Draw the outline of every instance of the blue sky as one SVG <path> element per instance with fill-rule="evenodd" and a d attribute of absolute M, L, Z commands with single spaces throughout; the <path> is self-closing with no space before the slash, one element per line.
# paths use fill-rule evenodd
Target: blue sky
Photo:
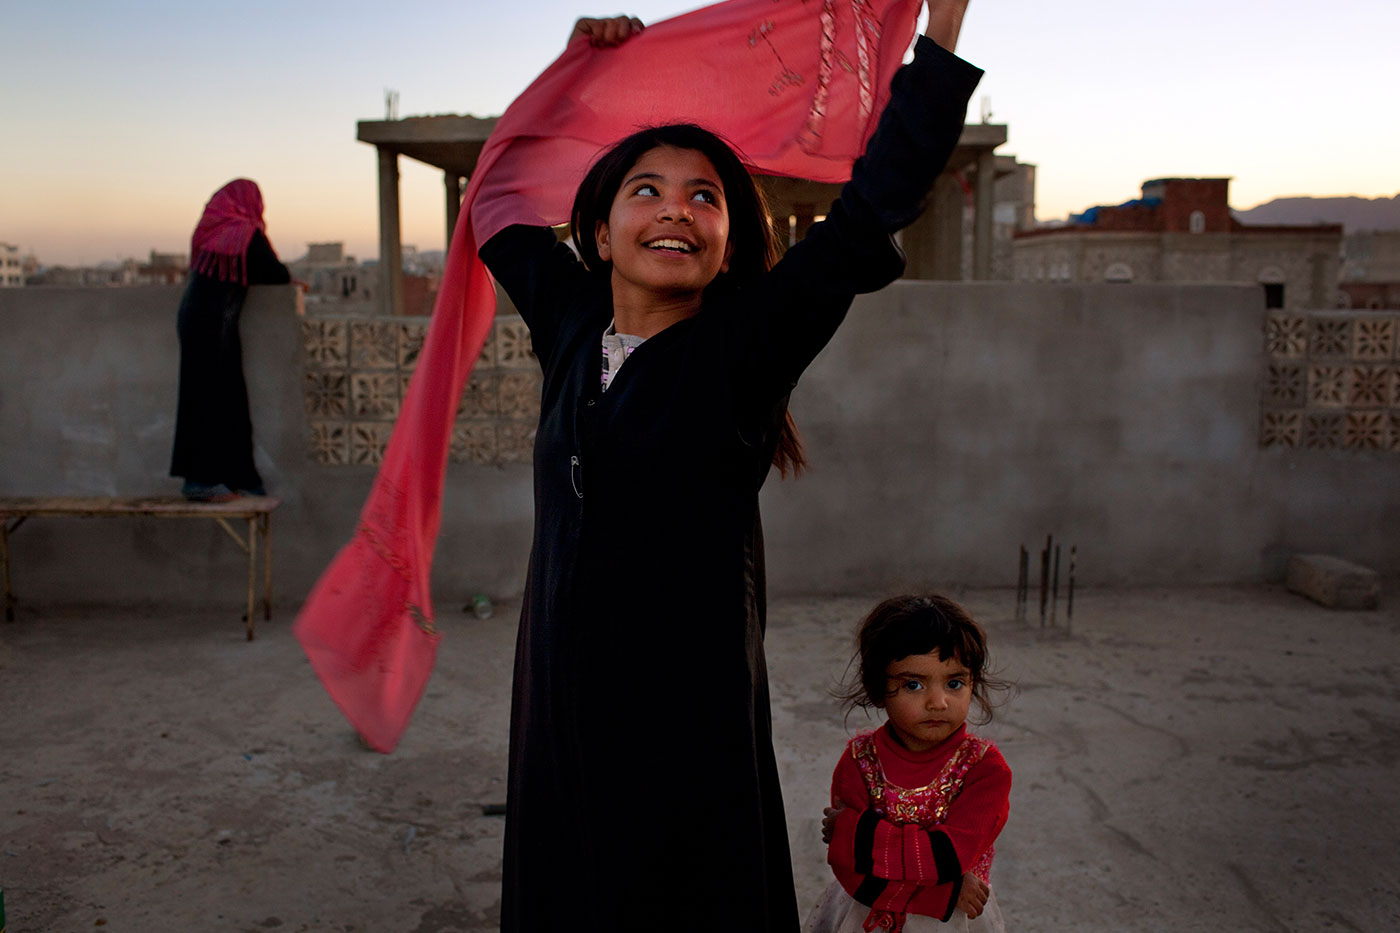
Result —
<path fill-rule="evenodd" d="M 444 113 L 498 114 L 561 49 L 575 16 L 623 12 L 551 1 L 246 2 L 231 8 L 189 2 L 49 2 L 6 5 L 0 85 L 8 89 L 0 106 L 0 238 L 56 263 L 97 262 L 160 250 L 182 252 L 208 194 L 231 177 L 250 176 L 264 187 L 271 239 L 286 259 L 302 254 L 307 242 L 341 240 L 358 257 L 377 253 L 375 150 L 354 140 L 356 120 L 383 118 L 385 88 L 398 90 L 400 116 Z M 1392 47 L 1400 28 L 1400 5 L 1377 0 L 1332 3 L 1181 0 L 1169 5 L 1123 0 L 973 0 L 958 51 L 988 72 L 969 110 L 975 120 L 986 97 L 996 122 L 1009 124 L 1010 141 L 1002 150 L 1039 166 L 1038 214 L 1042 219 L 1134 197 L 1144 179 L 1173 175 L 1231 175 L 1233 205 L 1242 209 L 1284 194 L 1392 196 L 1400 191 L 1400 122 L 1394 116 L 1400 68 Z M 403 160 L 403 239 L 424 249 L 441 249 L 444 228 L 440 175 Z M 626 9 L 649 22 L 691 9 L 696 3 L 639 0 Z"/>

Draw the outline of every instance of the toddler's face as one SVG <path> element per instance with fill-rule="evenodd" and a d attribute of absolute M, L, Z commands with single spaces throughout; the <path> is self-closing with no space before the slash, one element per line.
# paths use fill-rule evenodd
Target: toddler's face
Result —
<path fill-rule="evenodd" d="M 887 683 L 883 706 L 896 736 L 905 747 L 916 752 L 928 750 L 946 739 L 965 722 L 970 708 L 972 689 L 972 677 L 966 666 L 954 656 L 944 661 L 935 653 L 912 655 L 892 662 L 886 667 Z"/>

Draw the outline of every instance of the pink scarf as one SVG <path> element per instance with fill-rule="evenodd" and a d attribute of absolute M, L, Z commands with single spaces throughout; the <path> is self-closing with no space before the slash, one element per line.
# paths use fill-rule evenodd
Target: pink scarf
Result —
<path fill-rule="evenodd" d="M 235 179 L 219 189 L 209 200 L 192 236 L 190 270 L 231 282 L 236 275 L 240 283 L 247 285 L 247 250 L 256 231 L 266 232 L 263 216 L 263 200 L 258 186 L 249 179 Z"/>
<path fill-rule="evenodd" d="M 395 748 L 432 670 L 439 636 L 433 620 L 429 584 L 452 423 L 465 382 L 492 325 L 496 301 L 490 277 L 477 255 L 477 245 L 511 224 L 545 225 L 567 221 L 577 185 L 600 150 L 645 124 L 689 121 L 723 134 L 762 173 L 842 183 L 872 132 L 889 94 L 890 81 L 913 37 L 920 0 L 730 0 L 655 24 L 615 49 L 595 49 L 576 39 L 503 114 L 484 148 L 466 193 L 423 351 L 355 535 L 320 578 L 295 622 L 295 633 L 334 701 L 369 743 L 386 754 Z"/>

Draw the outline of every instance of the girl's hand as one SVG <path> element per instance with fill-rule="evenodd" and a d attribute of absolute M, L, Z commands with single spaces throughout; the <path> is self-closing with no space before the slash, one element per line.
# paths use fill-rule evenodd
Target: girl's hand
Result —
<path fill-rule="evenodd" d="M 822 822 L 822 839 L 823 843 L 829 845 L 833 835 L 836 822 L 839 815 L 846 807 L 839 805 L 837 806 L 824 808 L 823 812 L 824 816 Z"/>
<path fill-rule="evenodd" d="M 957 909 L 963 911 L 969 919 L 975 919 L 982 913 L 988 898 L 990 889 L 983 881 L 970 873 L 963 875 L 963 882 L 957 903 Z"/>
<path fill-rule="evenodd" d="M 637 17 L 618 16 L 609 18 L 580 18 L 575 24 L 569 39 L 570 44 L 581 37 L 587 37 L 590 44 L 595 48 L 614 47 L 621 44 L 644 29 L 643 23 Z"/>

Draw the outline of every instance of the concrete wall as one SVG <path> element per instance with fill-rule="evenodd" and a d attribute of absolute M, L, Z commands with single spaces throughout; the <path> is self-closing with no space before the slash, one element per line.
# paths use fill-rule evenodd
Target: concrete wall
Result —
<path fill-rule="evenodd" d="M 1079 548 L 1080 581 L 1090 585 L 1275 579 L 1294 550 L 1326 550 L 1390 573 L 1400 572 L 1400 456 L 1392 452 L 1259 448 L 1264 308 L 1256 286 L 1057 286 L 903 282 L 858 302 L 846 325 L 798 386 L 793 406 L 813 467 L 800 481 L 770 481 L 764 495 L 770 578 L 775 593 L 860 591 L 901 585 L 1014 584 L 1018 544 L 1036 548 L 1048 531 Z M 119 289 L 21 289 L 0 296 L 0 495 L 175 493 L 179 482 L 166 476 L 175 403 L 177 287 Z M 299 600 L 350 533 L 373 476 L 373 467 L 317 464 L 309 456 L 297 295 L 291 287 L 261 287 L 251 291 L 243 326 L 258 462 L 271 491 L 285 500 L 273 520 L 275 582 L 281 602 Z M 22 601 L 241 602 L 244 558 L 213 523 L 164 520 L 34 519 L 12 536 L 16 592 Z M 505 597 L 519 591 L 528 554 L 532 505 L 528 465 L 452 463 L 434 578 L 442 613 L 458 607 L 477 591 Z"/>
<path fill-rule="evenodd" d="M 175 409 L 179 349 L 174 324 L 181 288 L 150 287 L 117 289 L 24 289 L 5 294 L 0 307 L 0 495 L 178 495 L 180 481 L 167 477 Z M 252 287 L 242 318 L 245 364 L 254 423 L 255 458 L 270 492 L 284 501 L 272 520 L 274 599 L 299 602 L 339 547 L 348 540 L 374 476 L 373 466 L 319 466 L 309 456 L 304 396 L 304 363 L 295 288 L 288 286 Z M 203 602 L 222 599 L 237 608 L 245 579 L 246 559 L 212 521 L 40 518 L 27 523 L 11 537 L 15 593 L 24 600 Z M 438 546 L 435 576 L 445 600 L 466 602 L 474 592 L 512 594 L 522 582 L 531 538 L 532 500 L 529 466 L 487 467 L 452 465 L 445 492 L 445 532 Z"/>
<path fill-rule="evenodd" d="M 1018 545 L 1037 550 L 1047 532 L 1079 548 L 1080 580 L 1107 584 L 1237 581 L 1280 577 L 1286 555 L 1298 549 L 1332 551 L 1392 573 L 1399 569 L 1400 454 L 1259 448 L 1260 380 L 1264 365 L 1262 296 L 1255 286 L 1059 286 L 899 283 L 858 307 L 795 392 L 794 415 L 807 437 L 813 472 L 796 483 L 770 483 L 766 502 L 771 575 L 776 589 L 844 589 L 922 583 L 1014 584 Z"/>

